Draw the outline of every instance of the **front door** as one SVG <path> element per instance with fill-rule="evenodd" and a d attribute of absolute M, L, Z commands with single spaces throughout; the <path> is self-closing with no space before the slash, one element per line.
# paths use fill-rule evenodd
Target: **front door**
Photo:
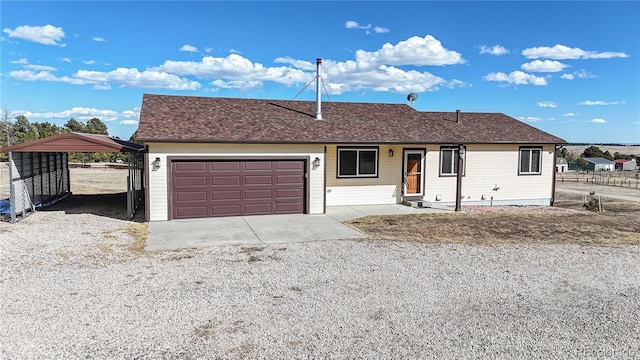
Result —
<path fill-rule="evenodd" d="M 424 195 L 423 187 L 424 183 L 423 175 L 424 171 L 423 167 L 425 151 L 423 150 L 405 150 L 404 155 L 404 167 L 403 171 L 404 175 L 404 196 L 420 196 Z"/>

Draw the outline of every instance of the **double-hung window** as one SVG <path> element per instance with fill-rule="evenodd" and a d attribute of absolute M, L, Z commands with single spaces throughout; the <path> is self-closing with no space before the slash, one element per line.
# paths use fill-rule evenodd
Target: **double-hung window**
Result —
<path fill-rule="evenodd" d="M 440 176 L 453 176 L 457 175 L 458 164 L 459 158 L 459 151 L 457 146 L 455 147 L 447 146 L 445 147 L 441 147 L 440 152 Z M 464 169 L 462 174 L 464 175 Z"/>
<path fill-rule="evenodd" d="M 537 175 L 541 174 L 542 149 L 538 147 L 524 147 L 520 148 L 519 155 L 519 175 Z"/>
<path fill-rule="evenodd" d="M 349 177 L 378 177 L 378 148 L 337 148 L 338 165 L 337 163 L 338 172 L 337 176 L 340 178 Z"/>

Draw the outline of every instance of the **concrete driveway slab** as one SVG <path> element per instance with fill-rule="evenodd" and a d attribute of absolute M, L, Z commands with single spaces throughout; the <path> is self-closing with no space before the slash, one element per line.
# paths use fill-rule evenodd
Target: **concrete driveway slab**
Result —
<path fill-rule="evenodd" d="M 322 214 L 311 215 L 297 214 L 294 215 L 252 216 L 245 217 L 245 220 L 253 230 L 261 241 L 267 243 L 279 243 L 309 241 L 363 238 L 366 236 L 332 218 Z"/>
<path fill-rule="evenodd" d="M 272 215 L 214 218 L 177 220 L 149 223 L 149 233 L 146 250 L 170 250 L 184 248 L 224 245 L 253 245 L 258 244 L 365 238 L 366 236 L 341 222 L 371 215 L 396 215 L 422 213 L 447 212 L 453 211 L 429 208 L 415 208 L 398 204 L 397 205 L 374 205 L 329 207 L 326 214 L 312 214 Z"/>
<path fill-rule="evenodd" d="M 243 217 L 227 217 L 225 218 L 216 218 L 196 219 L 178 220 L 158 222 L 150 222 L 148 227 L 149 231 L 146 250 L 166 250 L 217 245 L 242 245 L 259 244 L 261 241 L 245 221 Z"/>

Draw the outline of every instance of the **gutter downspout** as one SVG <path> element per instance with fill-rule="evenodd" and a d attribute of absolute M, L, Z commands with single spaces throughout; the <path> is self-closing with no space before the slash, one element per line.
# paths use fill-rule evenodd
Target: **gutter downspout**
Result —
<path fill-rule="evenodd" d="M 458 162 L 456 178 L 456 200 L 455 211 L 458 212 L 462 210 L 461 199 L 462 201 L 462 175 L 463 175 L 465 152 L 463 144 L 458 144 Z"/>
<path fill-rule="evenodd" d="M 315 120 L 322 120 L 321 105 L 321 78 L 322 74 L 321 75 L 322 66 L 321 68 L 322 61 L 321 57 L 316 59 L 317 65 L 316 90 L 316 107 Z"/>
<path fill-rule="evenodd" d="M 556 175 L 557 170 L 556 165 L 557 158 L 556 156 L 557 150 L 559 150 L 562 146 L 563 145 L 554 144 L 554 152 L 553 157 L 554 161 L 552 161 L 553 168 L 552 177 L 552 186 L 550 202 L 550 206 L 554 206 L 556 189 L 556 179 L 557 173 Z"/>

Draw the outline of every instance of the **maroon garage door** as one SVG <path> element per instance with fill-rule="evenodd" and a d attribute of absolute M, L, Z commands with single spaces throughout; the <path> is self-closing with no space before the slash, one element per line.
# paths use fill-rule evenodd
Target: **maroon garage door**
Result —
<path fill-rule="evenodd" d="M 281 161 L 244 160 L 242 161 L 171 161 L 171 185 L 172 195 L 171 210 L 173 219 L 251 215 L 304 213 L 304 177 L 305 172 L 304 161 L 285 160 Z"/>

